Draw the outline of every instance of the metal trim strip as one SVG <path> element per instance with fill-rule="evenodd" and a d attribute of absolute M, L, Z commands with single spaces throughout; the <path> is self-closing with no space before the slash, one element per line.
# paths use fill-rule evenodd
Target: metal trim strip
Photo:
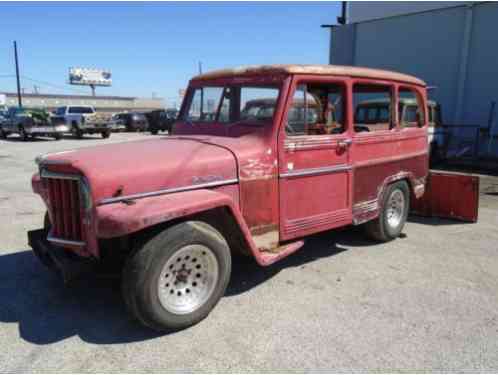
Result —
<path fill-rule="evenodd" d="M 82 247 L 86 246 L 86 242 L 82 241 L 75 241 L 69 240 L 53 237 L 50 234 L 47 238 L 48 241 L 58 244 L 62 245 L 66 245 Z"/>
<path fill-rule="evenodd" d="M 325 174 L 329 174 L 343 171 L 347 171 L 352 169 L 352 165 L 343 164 L 339 165 L 325 167 L 303 169 L 282 173 L 278 174 L 280 178 L 287 178 L 307 176 L 311 176 Z"/>
<path fill-rule="evenodd" d="M 81 176 L 72 174 L 66 174 L 51 172 L 44 169 L 42 169 L 41 174 L 41 178 L 46 178 L 63 179 L 67 179 L 80 181 L 81 180 Z"/>
<path fill-rule="evenodd" d="M 185 186 L 176 188 L 166 189 L 155 191 L 143 193 L 132 194 L 123 196 L 102 199 L 98 205 L 102 205 L 120 202 L 127 200 L 131 200 L 163 195 L 205 188 L 209 188 L 228 185 L 233 184 L 239 181 L 236 179 L 226 179 L 228 180 L 216 181 L 207 183 Z"/>

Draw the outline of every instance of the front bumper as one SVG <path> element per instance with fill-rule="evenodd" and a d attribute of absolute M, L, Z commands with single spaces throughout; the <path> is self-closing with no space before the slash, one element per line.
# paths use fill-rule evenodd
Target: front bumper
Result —
<path fill-rule="evenodd" d="M 111 128 L 108 123 L 93 123 L 87 122 L 80 126 L 80 129 L 84 131 L 88 130 L 93 131 L 100 131 L 111 130 Z"/>
<path fill-rule="evenodd" d="M 28 231 L 28 243 L 39 260 L 47 267 L 54 270 L 61 275 L 65 283 L 69 283 L 71 281 L 82 277 L 87 274 L 94 273 L 97 267 L 97 261 L 92 258 L 84 258 L 62 248 L 54 245 L 47 241 L 47 233 L 45 229 L 40 229 L 36 230 Z"/>
<path fill-rule="evenodd" d="M 126 130 L 126 126 L 124 124 L 116 123 L 111 123 L 109 126 L 111 130 L 115 131 L 119 131 Z"/>
<path fill-rule="evenodd" d="M 32 134 L 61 134 L 66 133 L 70 131 L 69 127 L 66 125 L 58 125 L 56 126 L 40 126 L 26 127 L 25 129 L 27 133 Z"/>

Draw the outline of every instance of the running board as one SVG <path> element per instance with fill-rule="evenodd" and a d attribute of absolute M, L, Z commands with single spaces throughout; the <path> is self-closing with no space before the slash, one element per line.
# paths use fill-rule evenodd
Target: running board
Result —
<path fill-rule="evenodd" d="M 270 265 L 287 256 L 297 251 L 304 245 L 304 240 L 293 242 L 279 247 L 271 251 L 260 251 L 259 257 L 261 265 L 266 266 Z"/>

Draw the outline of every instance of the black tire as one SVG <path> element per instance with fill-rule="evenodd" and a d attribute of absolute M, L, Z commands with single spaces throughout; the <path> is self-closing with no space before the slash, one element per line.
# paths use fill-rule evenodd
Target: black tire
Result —
<path fill-rule="evenodd" d="M 385 242 L 398 238 L 401 233 L 405 224 L 408 215 L 410 204 L 410 196 L 409 187 L 406 181 L 398 181 L 388 186 L 386 191 L 383 196 L 380 208 L 380 213 L 377 218 L 365 224 L 365 229 L 368 236 L 378 241 Z M 389 221 L 389 217 L 392 199 L 399 197 L 398 193 L 401 193 L 403 198 L 403 208 L 398 223 L 394 225 Z"/>
<path fill-rule="evenodd" d="M 53 138 L 58 141 L 59 140 L 63 139 L 62 138 L 62 135 L 58 133 L 56 134 L 54 134 Z"/>
<path fill-rule="evenodd" d="M 150 131 L 152 135 L 157 135 L 158 134 L 158 130 L 156 129 L 151 129 Z"/>
<path fill-rule="evenodd" d="M 111 131 L 105 131 L 101 133 L 102 138 L 104 138 L 105 139 L 110 137 L 111 133 Z"/>
<path fill-rule="evenodd" d="M 83 137 L 83 132 L 78 126 L 76 122 L 73 122 L 72 125 L 72 134 L 78 139 L 82 139 Z"/>
<path fill-rule="evenodd" d="M 2 129 L 0 129 L 0 139 L 6 139 L 7 137 L 7 133 Z"/>
<path fill-rule="evenodd" d="M 28 133 L 25 131 L 24 127 L 20 127 L 19 132 L 20 137 L 23 142 L 28 141 L 29 137 Z"/>
<path fill-rule="evenodd" d="M 128 259 L 123 269 L 122 282 L 122 293 L 127 306 L 132 315 L 145 325 L 159 331 L 175 330 L 185 328 L 197 323 L 206 317 L 224 294 L 229 281 L 231 270 L 231 257 L 230 250 L 226 241 L 218 231 L 206 223 L 197 221 L 188 221 L 171 227 L 153 235 L 148 236 L 138 243 L 137 249 Z M 177 252 L 183 250 L 190 245 L 200 245 L 210 250 L 210 254 L 216 259 L 218 271 L 218 277 L 205 301 L 194 310 L 188 313 L 176 314 L 169 311 L 161 304 L 158 288 L 158 283 L 164 268 Z M 197 284 L 193 282 L 192 289 Z"/>

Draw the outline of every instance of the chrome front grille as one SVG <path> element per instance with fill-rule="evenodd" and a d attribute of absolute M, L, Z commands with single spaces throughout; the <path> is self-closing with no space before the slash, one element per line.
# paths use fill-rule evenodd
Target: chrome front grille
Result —
<path fill-rule="evenodd" d="M 82 209 L 80 187 L 81 177 L 77 175 L 55 173 L 46 171 L 42 171 L 42 176 L 43 182 L 48 192 L 49 204 L 50 206 L 52 226 L 49 236 L 49 240 L 56 242 L 77 245 L 84 244 L 84 233 L 82 219 Z"/>

